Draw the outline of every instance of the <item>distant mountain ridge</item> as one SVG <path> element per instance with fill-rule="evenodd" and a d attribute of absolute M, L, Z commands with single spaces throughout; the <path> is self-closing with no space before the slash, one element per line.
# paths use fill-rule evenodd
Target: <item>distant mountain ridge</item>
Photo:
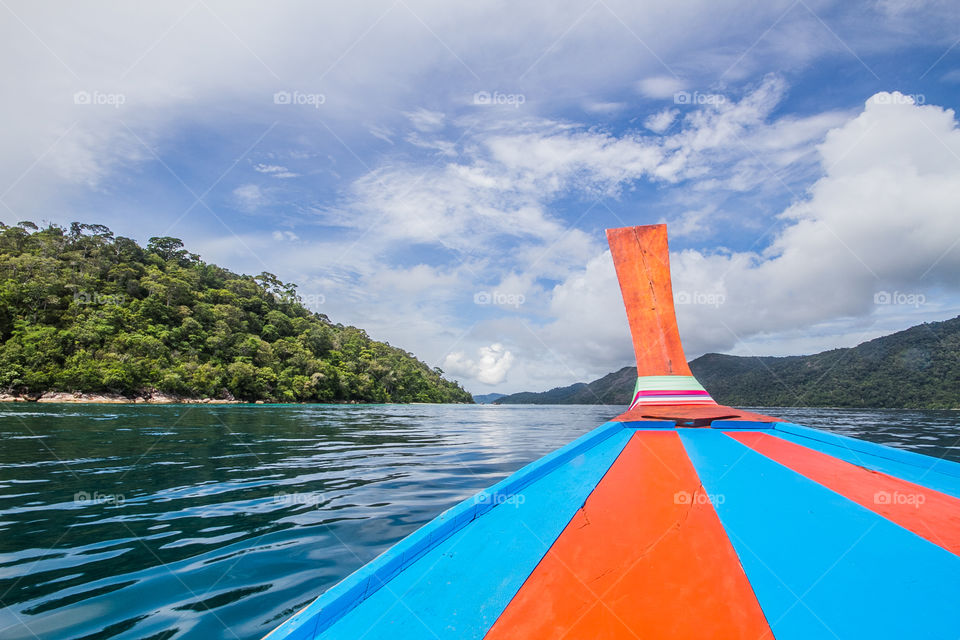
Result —
<path fill-rule="evenodd" d="M 960 409 L 960 317 L 941 322 L 926 323 L 849 348 L 831 350 L 808 356 L 771 357 L 743 357 L 710 353 L 689 362 L 692 372 L 719 403 L 734 406 L 804 406 Z M 541 393 L 523 392 L 499 398 L 495 404 L 629 404 L 636 379 L 636 368 L 629 366 L 592 382 L 560 387 Z"/>
<path fill-rule="evenodd" d="M 487 394 L 481 394 L 477 395 L 475 394 L 472 396 L 475 403 L 482 404 L 490 404 L 503 397 L 507 394 L 497 393 L 489 393 Z"/>
<path fill-rule="evenodd" d="M 559 387 L 543 392 L 522 392 L 505 396 L 495 401 L 494 404 L 628 404 L 636 381 L 636 367 L 628 366 L 590 383 L 578 383 L 565 387 Z"/>

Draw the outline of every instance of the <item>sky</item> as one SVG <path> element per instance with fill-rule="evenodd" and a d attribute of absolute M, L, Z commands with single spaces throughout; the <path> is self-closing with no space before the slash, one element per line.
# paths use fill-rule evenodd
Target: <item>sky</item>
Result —
<path fill-rule="evenodd" d="M 607 227 L 667 223 L 678 321 L 689 359 L 710 351 L 746 355 L 795 355 L 854 345 L 907 327 L 960 315 L 960 134 L 955 111 L 960 94 L 960 12 L 953 3 L 921 0 L 738 2 L 636 0 L 431 2 L 410 0 L 351 2 L 0 2 L 0 118 L 0 221 L 96 222 L 143 243 L 153 236 L 176 236 L 204 259 L 242 273 L 270 272 L 297 285 L 307 307 L 415 354 L 476 393 L 539 390 L 589 380 L 634 363 L 629 331 L 604 233 Z"/>

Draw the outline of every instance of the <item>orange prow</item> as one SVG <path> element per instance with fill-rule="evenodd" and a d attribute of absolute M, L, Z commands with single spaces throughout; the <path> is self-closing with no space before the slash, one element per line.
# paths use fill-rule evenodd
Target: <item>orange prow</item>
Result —
<path fill-rule="evenodd" d="M 666 224 L 608 229 L 606 232 L 628 317 L 637 362 L 638 376 L 667 375 L 692 375 L 684 354 L 676 321 L 670 272 Z"/>
<path fill-rule="evenodd" d="M 632 337 L 640 381 L 648 382 L 655 376 L 677 376 L 677 385 L 666 388 L 678 390 L 678 396 L 692 384 L 701 389 L 695 382 L 685 356 L 677 323 L 673 296 L 666 224 L 607 229 L 606 233 L 622 294 Z M 698 402 L 682 402 L 676 395 L 677 403 L 641 401 L 634 397 L 629 410 L 615 419 L 622 421 L 657 420 L 672 420 L 681 426 L 709 426 L 713 420 L 775 421 L 771 417 L 718 405 L 702 391 Z M 651 394 L 671 395 L 667 392 L 645 391 L 636 395 Z M 686 376 L 689 384 L 679 384 Z"/>

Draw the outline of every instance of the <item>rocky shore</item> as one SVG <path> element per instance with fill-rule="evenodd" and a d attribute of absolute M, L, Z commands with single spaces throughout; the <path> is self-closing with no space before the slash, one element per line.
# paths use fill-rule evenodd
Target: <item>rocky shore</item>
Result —
<path fill-rule="evenodd" d="M 5 392 L 0 393 L 0 402 L 71 403 L 147 404 L 241 404 L 245 402 L 231 398 L 191 398 L 173 395 L 153 390 L 131 397 L 109 393 L 87 393 L 50 391 L 40 394 L 21 394 Z M 256 403 L 262 404 L 263 400 Z"/>

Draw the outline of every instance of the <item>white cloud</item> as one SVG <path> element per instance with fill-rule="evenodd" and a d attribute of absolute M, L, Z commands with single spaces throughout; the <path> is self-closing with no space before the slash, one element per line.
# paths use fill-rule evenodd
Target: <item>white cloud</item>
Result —
<path fill-rule="evenodd" d="M 673 98 L 675 94 L 683 90 L 686 85 L 681 79 L 671 76 L 660 75 L 646 78 L 637 83 L 637 87 L 641 94 L 649 98 L 660 99 Z"/>
<path fill-rule="evenodd" d="M 648 129 L 657 133 L 662 133 L 668 129 L 674 122 L 679 114 L 679 110 L 675 109 L 665 109 L 647 118 L 644 122 L 644 126 Z"/>
<path fill-rule="evenodd" d="M 267 203 L 268 199 L 262 189 L 257 184 L 244 184 L 234 189 L 232 193 L 234 200 L 239 208 L 248 212 L 253 212 L 262 206 Z"/>
<path fill-rule="evenodd" d="M 593 113 L 610 114 L 624 110 L 627 106 L 627 104 L 623 102 L 614 102 L 592 101 L 587 103 L 584 107 L 586 111 Z"/>
<path fill-rule="evenodd" d="M 269 175 L 272 177 L 283 179 L 297 177 L 301 174 L 299 174 L 291 171 L 286 167 L 279 165 L 273 165 L 261 163 L 256 163 L 253 168 L 257 172 Z"/>
<path fill-rule="evenodd" d="M 664 138 L 662 142 L 667 158 L 658 170 L 658 174 L 666 179 L 695 181 L 694 188 L 743 192 L 760 189 L 768 191 L 792 190 L 814 177 L 813 172 L 819 171 L 817 158 L 813 150 L 831 128 L 839 126 L 849 118 L 850 114 L 832 111 L 803 117 L 788 115 L 770 121 L 771 116 L 786 98 L 787 88 L 785 81 L 777 75 L 768 75 L 738 100 L 723 95 L 721 101 L 707 104 L 683 116 L 682 127 L 675 133 Z"/>
<path fill-rule="evenodd" d="M 512 5 L 506 21 L 501 6 L 480 3 L 453 14 L 441 3 L 419 0 L 400 4 L 360 3 L 347 8 L 323 4 L 278 8 L 214 1 L 202 3 L 172 2 L 133 7 L 63 5 L 55 16 L 40 5 L 20 0 L 6 3 L 12 18 L 0 24 L 0 37 L 14 53 L 0 60 L 8 94 L 0 108 L 6 126 L 0 133 L 0 184 L 10 185 L 29 169 L 29 175 L 5 201 L 28 204 L 54 193 L 47 185 L 98 185 L 118 172 L 154 158 L 176 135 L 197 128 L 223 130 L 239 124 L 281 122 L 312 132 L 325 131 L 317 117 L 343 138 L 342 126 L 384 133 L 408 112 L 427 131 L 443 125 L 436 116 L 455 101 L 486 87 L 522 92 L 529 98 L 524 108 L 562 108 L 566 99 L 582 105 L 584 96 L 602 96 L 636 78 L 644 95 L 662 98 L 726 72 L 728 79 L 766 68 L 795 69 L 842 48 L 820 20 L 824 14 L 838 38 L 860 54 L 897 51 L 907 44 L 904 34 L 921 33 L 929 46 L 954 42 L 959 17 L 949 3 L 926 4 L 924 11 L 874 10 L 836 12 L 836 2 L 815 3 L 809 11 L 784 0 L 753 6 L 747 12 L 703 0 L 679 7 L 670 0 L 643 2 L 612 0 L 590 8 L 543 1 Z M 273 104 L 274 92 L 323 93 L 322 109 Z M 121 106 L 73 104 L 77 91 L 123 95 Z M 664 68 L 667 60 L 682 80 Z"/>
<path fill-rule="evenodd" d="M 683 250 L 671 256 L 675 297 L 681 293 L 690 303 L 676 305 L 688 355 L 733 349 L 769 351 L 779 338 L 813 349 L 829 343 L 827 336 L 866 340 L 881 333 L 873 326 L 896 309 L 874 301 L 878 291 L 922 296 L 923 302 L 946 317 L 956 314 L 956 295 L 960 290 L 960 224 L 955 203 L 960 202 L 960 135 L 953 111 L 936 106 L 917 106 L 898 94 L 880 93 L 868 100 L 862 113 L 830 132 L 819 148 L 819 160 L 824 174 L 809 190 L 809 197 L 794 203 L 780 215 L 785 225 L 768 249 L 758 252 Z M 603 256 L 555 290 L 553 306 L 557 319 L 545 334 L 556 333 L 549 344 L 570 345 L 577 332 L 593 339 L 588 351 L 601 359 L 624 348 L 620 330 L 607 320 L 618 315 L 621 300 L 612 294 L 612 272 Z M 800 341 L 798 332 L 808 335 Z"/>
<path fill-rule="evenodd" d="M 282 242 L 293 242 L 299 239 L 298 235 L 291 231 L 276 230 L 271 234 L 275 241 Z"/>
<path fill-rule="evenodd" d="M 943 74 L 940 78 L 942 82 L 953 83 L 960 83 L 960 69 L 953 69 Z"/>
<path fill-rule="evenodd" d="M 475 384 L 483 384 L 471 368 L 460 362 L 462 354 L 495 342 L 519 357 L 511 380 L 542 386 L 600 375 L 631 360 L 630 341 L 612 265 L 598 238 L 554 216 L 552 200 L 570 193 L 616 199 L 636 182 L 650 180 L 667 184 L 684 181 L 701 186 L 682 190 L 689 201 L 672 222 L 673 237 L 698 237 L 715 229 L 724 215 L 714 202 L 717 190 L 733 190 L 739 183 L 769 181 L 770 167 L 817 166 L 816 154 L 786 151 L 812 148 L 840 118 L 834 115 L 770 119 L 786 90 L 781 80 L 770 76 L 738 100 L 689 108 L 671 136 L 657 136 L 626 132 L 620 135 L 541 118 L 491 123 L 461 139 L 455 157 L 427 167 L 394 160 L 358 179 L 335 207 L 318 211 L 320 219 L 362 232 L 364 254 L 373 261 L 350 287 L 370 291 L 389 312 L 347 310 L 347 317 L 396 342 L 411 345 L 424 357 L 446 359 L 434 339 L 419 345 L 437 329 L 411 317 L 427 308 L 457 317 L 451 309 L 480 291 L 525 297 L 522 305 L 493 305 L 513 317 L 485 317 L 467 333 L 449 339 L 470 346 L 443 367 Z M 386 260 L 393 248 L 411 243 L 439 246 L 465 259 L 460 268 L 390 266 Z M 620 222 L 599 201 L 591 206 L 589 200 L 583 205 L 585 213 L 613 227 Z M 728 339 L 729 331 L 690 339 L 694 348 Z M 424 140 L 446 141 L 472 122 L 456 122 L 450 134 L 421 134 Z M 411 309 L 402 343 L 396 320 Z M 718 263 L 704 273 L 714 276 L 725 266 Z M 561 282 L 544 290 L 542 278 Z M 757 166 L 743 167 L 746 160 L 756 160 Z M 501 248 L 506 242 L 511 248 L 506 255 Z"/>
<path fill-rule="evenodd" d="M 486 123 L 484 130 L 472 133 L 473 122 L 460 123 L 465 133 L 429 134 L 418 131 L 406 139 L 418 146 L 441 150 L 449 160 L 426 166 L 401 160 L 384 162 L 382 167 L 356 180 L 340 202 L 319 212 L 324 220 L 362 230 L 374 228 L 386 239 L 441 245 L 449 249 L 475 253 L 504 235 L 522 241 L 515 253 L 545 267 L 561 267 L 552 251 L 548 261 L 534 255 L 564 242 L 569 266 L 597 254 L 598 243 L 577 230 L 571 231 L 548 211 L 552 200 L 572 191 L 583 197 L 617 197 L 633 183 L 645 179 L 665 182 L 694 181 L 692 192 L 701 191 L 700 202 L 687 202 L 683 228 L 690 233 L 703 227 L 704 215 L 694 218 L 692 212 L 706 210 L 715 190 L 741 191 L 762 185 L 767 189 L 785 190 L 783 179 L 771 181 L 771 172 L 798 165 L 810 170 L 817 162 L 810 150 L 832 126 L 842 121 L 838 114 L 768 119 L 785 94 L 784 81 L 771 75 L 740 99 L 689 109 L 674 134 L 665 137 L 626 132 L 620 135 L 545 119 Z M 430 121 L 443 120 L 431 114 Z"/>
<path fill-rule="evenodd" d="M 711 235 L 711 218 L 715 216 L 717 208 L 713 205 L 708 204 L 700 208 L 685 211 L 672 221 L 670 228 L 670 237 L 674 238 L 693 237 L 702 237 Z"/>
<path fill-rule="evenodd" d="M 392 163 L 355 181 L 343 201 L 335 207 L 321 210 L 322 219 L 357 229 L 374 229 L 385 239 L 433 244 L 468 253 L 489 249 L 496 238 L 513 237 L 522 243 L 517 253 L 548 268 L 561 257 L 540 258 L 544 248 L 563 242 L 569 261 L 586 258 L 583 248 L 594 244 L 579 230 L 568 231 L 566 225 L 547 211 L 547 204 L 561 193 L 574 187 L 599 194 L 615 194 L 626 180 L 638 179 L 655 168 L 660 156 L 656 146 L 631 137 L 618 138 L 601 132 L 585 132 L 549 120 L 517 128 L 511 125 L 469 139 L 456 159 L 424 168 L 415 164 Z"/>
<path fill-rule="evenodd" d="M 478 349 L 478 360 L 468 358 L 465 353 L 461 351 L 454 352 L 447 355 L 443 364 L 443 369 L 453 375 L 474 379 L 482 384 L 493 385 L 500 384 L 505 380 L 514 360 L 514 355 L 501 344 L 496 343 Z"/>
<path fill-rule="evenodd" d="M 433 150 L 444 156 L 453 157 L 457 155 L 457 150 L 455 142 L 440 139 L 436 138 L 426 137 L 417 132 L 411 132 L 405 137 L 405 141 L 413 145 L 421 148 Z"/>
<path fill-rule="evenodd" d="M 457 295 L 458 288 L 463 286 L 461 275 L 455 270 L 429 266 L 424 264 L 419 264 L 409 268 L 403 268 L 397 267 L 381 270 L 369 281 L 368 285 L 378 296 L 389 295 L 398 295 L 406 296 L 413 303 L 421 302 L 427 298 L 435 298 L 439 296 L 446 298 Z"/>
<path fill-rule="evenodd" d="M 573 275 L 553 290 L 549 309 L 556 319 L 541 332 L 544 341 L 563 358 L 571 360 L 593 371 L 609 369 L 612 364 L 628 362 L 632 359 L 632 344 L 609 249 L 597 257 L 589 261 L 583 271 Z"/>
<path fill-rule="evenodd" d="M 378 125 L 372 125 L 368 127 L 371 135 L 392 145 L 394 144 L 392 137 L 393 133 L 389 127 Z"/>
<path fill-rule="evenodd" d="M 615 195 L 625 182 L 638 179 L 653 172 L 660 164 L 663 154 L 656 144 L 632 135 L 617 137 L 601 132 L 576 131 L 564 126 L 555 126 L 548 130 L 491 137 L 486 143 L 494 160 L 508 171 L 521 187 L 538 190 L 550 196 L 565 188 L 569 188 L 571 182 L 584 191 Z"/>
<path fill-rule="evenodd" d="M 445 123 L 445 117 L 444 113 L 421 108 L 419 108 L 414 111 L 405 114 L 415 128 L 422 132 L 436 132 L 443 128 Z"/>

